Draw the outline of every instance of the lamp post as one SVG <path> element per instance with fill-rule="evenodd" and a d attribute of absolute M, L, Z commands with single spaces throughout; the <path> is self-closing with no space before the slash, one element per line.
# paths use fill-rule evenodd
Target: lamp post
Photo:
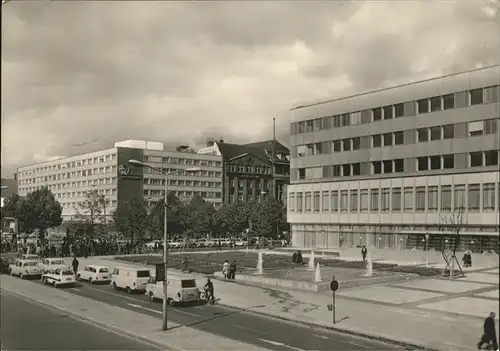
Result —
<path fill-rule="evenodd" d="M 167 218 L 167 204 L 168 182 L 168 177 L 179 173 L 183 171 L 186 172 L 196 172 L 202 169 L 198 167 L 194 167 L 185 169 L 180 169 L 170 172 L 166 172 L 159 168 L 149 165 L 138 160 L 131 159 L 128 162 L 133 165 L 149 168 L 154 170 L 164 175 L 165 184 L 164 185 L 164 221 L 163 254 L 163 259 L 164 271 L 165 275 L 163 284 L 164 296 L 163 300 L 162 317 L 162 330 L 167 330 L 167 304 L 168 306 L 167 297 L 167 292 L 168 288 L 167 279 L 167 269 L 168 247 L 168 241 Z"/>

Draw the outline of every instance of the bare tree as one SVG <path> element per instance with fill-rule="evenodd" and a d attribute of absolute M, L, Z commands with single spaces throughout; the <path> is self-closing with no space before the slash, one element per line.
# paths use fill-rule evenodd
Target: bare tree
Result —
<path fill-rule="evenodd" d="M 450 215 L 446 216 L 441 216 L 440 223 L 440 230 L 442 233 L 442 254 L 445 261 L 446 262 L 445 273 L 449 270 L 450 279 L 455 277 L 455 263 L 456 264 L 461 275 L 456 277 L 463 277 L 464 274 L 458 259 L 456 257 L 456 252 L 460 243 L 461 233 L 466 223 L 464 218 L 465 210 L 464 206 L 459 206 L 454 208 Z M 452 239 L 452 248 L 447 250 L 445 244 L 447 235 Z"/>
<path fill-rule="evenodd" d="M 94 237 L 96 233 L 95 229 L 97 224 L 103 225 L 107 225 L 106 210 L 106 205 L 105 196 L 99 194 L 98 190 L 94 189 L 85 193 L 85 199 L 78 207 L 74 207 L 76 212 L 75 219 L 81 221 L 85 224 L 87 234 L 91 237 Z"/>

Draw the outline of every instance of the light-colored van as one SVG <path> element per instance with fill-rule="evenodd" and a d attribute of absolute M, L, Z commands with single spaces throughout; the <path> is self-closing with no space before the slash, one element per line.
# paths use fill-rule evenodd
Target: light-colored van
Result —
<path fill-rule="evenodd" d="M 117 267 L 116 269 L 115 267 L 111 276 L 111 285 L 116 289 L 125 289 L 127 293 L 138 292 L 143 292 L 146 290 L 146 286 L 150 279 L 151 275 L 150 270 L 148 269 L 129 268 L 123 267 Z"/>
<path fill-rule="evenodd" d="M 168 282 L 167 291 L 167 301 L 169 305 L 192 302 L 196 302 L 200 300 L 201 291 L 197 288 L 195 279 L 191 277 L 168 277 L 167 284 Z M 163 281 L 156 281 L 153 277 L 146 287 L 146 295 L 148 295 L 151 301 L 163 300 L 164 296 L 163 285 Z"/>

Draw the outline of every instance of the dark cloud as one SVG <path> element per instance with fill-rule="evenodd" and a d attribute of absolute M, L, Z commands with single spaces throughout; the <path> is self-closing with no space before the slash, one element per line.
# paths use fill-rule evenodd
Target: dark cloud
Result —
<path fill-rule="evenodd" d="M 146 138 L 171 144 L 204 144 L 209 136 L 235 142 L 248 142 L 272 137 L 272 118 L 277 116 L 277 135 L 286 139 L 288 132 L 288 109 L 300 102 L 315 101 L 335 95 L 340 96 L 399 82 L 490 64 L 500 57 L 500 31 L 498 4 L 491 1 L 423 2 L 242 2 L 124 2 L 48 1 L 18 2 L 14 0 L 2 7 L 2 171 L 41 158 L 85 152 L 100 147 L 110 147 L 115 140 Z M 77 149 L 71 145 L 101 137 L 96 144 Z"/>

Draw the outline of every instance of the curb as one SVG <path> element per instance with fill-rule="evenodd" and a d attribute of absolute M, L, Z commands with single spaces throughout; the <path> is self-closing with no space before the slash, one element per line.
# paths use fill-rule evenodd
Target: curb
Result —
<path fill-rule="evenodd" d="M 177 348 L 167 344 L 160 342 L 155 341 L 145 337 L 140 334 L 104 323 L 96 319 L 86 316 L 81 315 L 77 313 L 58 306 L 53 305 L 43 301 L 26 296 L 21 293 L 0 287 L 0 291 L 4 291 L 8 293 L 37 304 L 54 309 L 69 315 L 74 318 L 85 323 L 91 324 L 105 330 L 128 337 L 128 338 L 137 339 L 146 344 L 152 345 L 159 348 L 163 350 L 176 351 L 184 351 L 183 349 Z"/>
<path fill-rule="evenodd" d="M 263 312 L 256 312 L 251 310 L 252 307 L 247 308 L 237 307 L 218 302 L 217 305 L 228 308 L 252 314 L 259 315 L 271 318 L 303 325 L 312 328 L 320 328 L 326 330 L 365 338 L 383 342 L 403 347 L 407 350 L 439 351 L 438 349 L 430 348 L 420 345 L 418 345 L 407 342 L 373 334 L 366 333 L 338 328 L 333 326 L 330 326 L 303 321 L 276 315 L 271 313 Z"/>

